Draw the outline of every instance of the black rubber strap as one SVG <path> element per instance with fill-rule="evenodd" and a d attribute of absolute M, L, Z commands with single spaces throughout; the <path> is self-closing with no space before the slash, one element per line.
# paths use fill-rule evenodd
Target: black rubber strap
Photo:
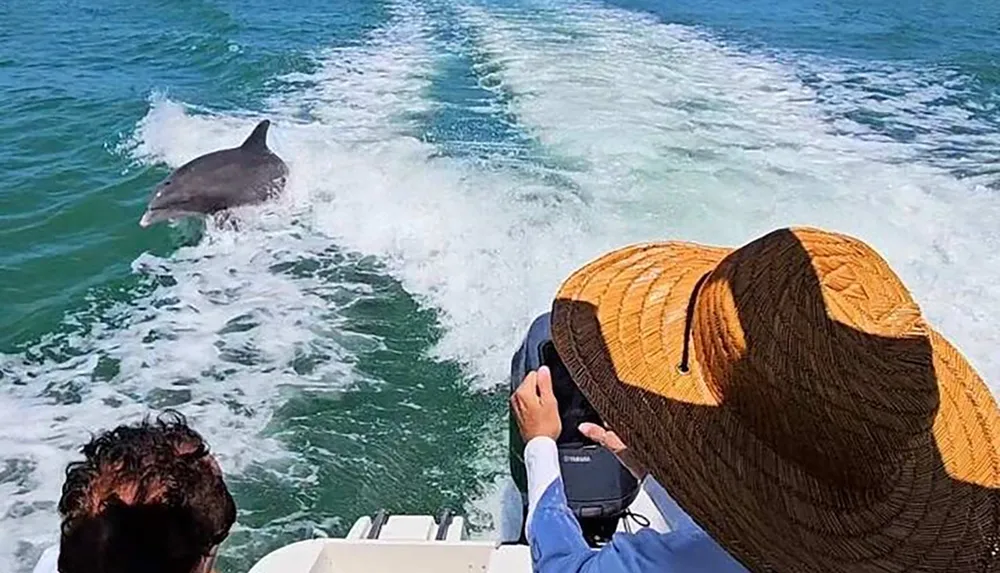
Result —
<path fill-rule="evenodd" d="M 377 539 L 383 526 L 387 521 L 389 517 L 388 511 L 380 509 L 373 519 L 371 527 L 368 534 L 367 539 Z"/>
<path fill-rule="evenodd" d="M 452 512 L 448 509 L 444 509 L 437 519 L 438 525 L 435 537 L 437 541 L 445 540 L 448 529 L 452 521 Z"/>

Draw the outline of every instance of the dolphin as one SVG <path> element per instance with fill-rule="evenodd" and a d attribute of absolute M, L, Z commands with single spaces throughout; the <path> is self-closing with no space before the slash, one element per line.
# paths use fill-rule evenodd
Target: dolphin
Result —
<path fill-rule="evenodd" d="M 142 228 L 161 221 L 174 220 L 189 216 L 222 214 L 224 218 L 228 208 L 262 203 L 280 195 L 284 189 L 289 170 L 283 160 L 268 148 L 266 141 L 270 121 L 266 119 L 259 122 L 247 139 L 238 147 L 215 151 L 198 157 L 176 169 L 156 187 L 146 210 L 139 223 Z"/>

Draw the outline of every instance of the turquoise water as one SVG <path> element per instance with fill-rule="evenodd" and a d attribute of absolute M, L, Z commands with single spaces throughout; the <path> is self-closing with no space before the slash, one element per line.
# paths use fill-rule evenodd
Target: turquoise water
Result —
<path fill-rule="evenodd" d="M 187 413 L 217 451 L 241 508 L 237 526 L 224 551 L 222 570 L 237 573 L 282 543 L 315 535 L 343 535 L 357 517 L 378 511 L 435 513 L 444 506 L 468 513 L 477 536 L 509 534 L 504 385 L 511 351 L 568 271 L 602 251 L 634 241 L 668 237 L 735 245 L 782 224 L 813 224 L 849 232 L 870 241 L 896 268 L 934 323 L 960 346 L 993 387 L 999 378 L 1000 253 L 1000 136 L 1000 11 L 989 2 L 732 1 L 397 0 L 329 3 L 198 0 L 56 2 L 16 0 L 0 4 L 0 437 L 0 571 L 28 571 L 42 549 L 57 539 L 55 508 L 64 466 L 89 433 L 170 405 Z M 289 163 L 292 176 L 285 201 L 246 212 L 248 226 L 237 234 L 191 224 L 138 228 L 149 190 L 171 169 L 201 153 L 237 144 L 261 117 L 272 118 L 271 147 Z"/>

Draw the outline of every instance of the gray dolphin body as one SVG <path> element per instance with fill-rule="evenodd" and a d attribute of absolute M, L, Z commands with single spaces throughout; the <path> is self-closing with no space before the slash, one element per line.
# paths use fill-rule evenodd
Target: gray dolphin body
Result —
<path fill-rule="evenodd" d="M 154 189 L 153 197 L 140 221 L 140 226 L 145 227 L 161 221 L 178 219 L 189 216 L 214 215 L 233 207 L 262 203 L 277 196 L 283 191 L 288 175 L 288 169 L 284 161 L 267 147 L 266 138 L 270 121 L 265 119 L 259 123 L 241 146 L 217 151 L 195 158 L 174 171 Z"/>

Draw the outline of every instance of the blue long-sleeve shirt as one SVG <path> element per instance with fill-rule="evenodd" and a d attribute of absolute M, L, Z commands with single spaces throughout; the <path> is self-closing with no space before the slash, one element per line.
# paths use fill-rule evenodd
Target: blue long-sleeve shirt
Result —
<path fill-rule="evenodd" d="M 592 549 L 586 544 L 579 525 L 568 507 L 559 470 L 557 449 L 550 438 L 535 438 L 526 446 L 525 455 L 529 486 L 529 506 L 526 535 L 531 548 L 533 568 L 536 573 L 631 573 L 653 572 L 670 573 L 704 572 L 723 573 L 747 573 L 745 569 L 679 508 L 661 487 L 653 483 L 654 501 L 670 525 L 670 531 L 662 533 L 650 528 L 644 528 L 635 533 L 616 533 L 610 542 L 599 550 Z"/>

